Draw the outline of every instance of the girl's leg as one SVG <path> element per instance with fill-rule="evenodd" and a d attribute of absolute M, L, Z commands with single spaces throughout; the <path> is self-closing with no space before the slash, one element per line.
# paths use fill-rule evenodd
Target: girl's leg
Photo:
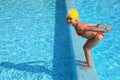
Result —
<path fill-rule="evenodd" d="M 92 62 L 90 50 L 92 48 L 96 45 L 97 45 L 98 42 L 103 39 L 103 36 L 98 34 L 97 36 L 96 34 L 96 37 L 87 41 L 83 47 L 86 59 L 87 63 L 87 66 L 83 66 L 82 69 L 87 69 L 92 67 Z"/>

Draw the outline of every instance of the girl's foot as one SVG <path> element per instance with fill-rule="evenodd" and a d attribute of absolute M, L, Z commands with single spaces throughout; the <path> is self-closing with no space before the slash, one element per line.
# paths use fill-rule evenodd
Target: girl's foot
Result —
<path fill-rule="evenodd" d="M 87 64 L 87 62 L 86 61 L 82 61 L 79 63 L 83 64 Z"/>
<path fill-rule="evenodd" d="M 92 67 L 92 66 L 83 66 L 79 68 L 86 70 L 87 69 L 93 68 Z"/>

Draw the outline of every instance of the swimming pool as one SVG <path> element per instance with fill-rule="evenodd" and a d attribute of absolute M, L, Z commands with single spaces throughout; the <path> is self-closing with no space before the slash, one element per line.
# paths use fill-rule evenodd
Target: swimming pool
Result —
<path fill-rule="evenodd" d="M 119 44 L 120 46 L 120 31 L 119 33 L 120 27 L 119 29 L 120 23 L 120 6 L 120 1 L 118 0 L 75 0 L 76 6 L 80 14 L 80 19 L 82 22 L 89 23 L 99 23 L 103 22 L 104 24 L 104 26 L 111 25 L 112 27 L 111 32 L 107 34 L 106 32 L 105 37 L 93 50 L 92 48 L 92 56 L 97 70 L 99 75 L 100 80 L 119 80 L 120 78 L 120 61 L 119 62 L 120 56 L 120 49 Z"/>
<path fill-rule="evenodd" d="M 0 80 L 74 80 L 74 72 L 72 60 L 73 60 L 70 41 L 69 35 L 70 37 L 68 26 L 65 22 L 66 12 L 66 5 L 64 0 L 0 0 Z"/>

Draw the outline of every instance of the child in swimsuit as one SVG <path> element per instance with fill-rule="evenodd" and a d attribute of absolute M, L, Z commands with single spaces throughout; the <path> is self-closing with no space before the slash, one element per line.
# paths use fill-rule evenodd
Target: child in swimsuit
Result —
<path fill-rule="evenodd" d="M 109 26 L 108 26 L 103 30 L 99 29 L 102 27 L 102 24 L 87 24 L 80 22 L 78 22 L 79 16 L 79 15 L 76 9 L 72 9 L 68 12 L 67 19 L 68 24 L 72 25 L 75 29 L 77 34 L 82 37 L 88 39 L 84 46 L 83 47 L 86 59 L 86 62 L 83 62 L 88 65 L 86 66 L 80 67 L 83 69 L 88 69 L 92 67 L 92 65 L 91 54 L 90 49 L 97 45 L 104 37 L 104 34 L 102 33 L 108 32 L 109 32 L 109 31 L 111 27 Z M 92 28 L 95 27 L 97 28 Z"/>

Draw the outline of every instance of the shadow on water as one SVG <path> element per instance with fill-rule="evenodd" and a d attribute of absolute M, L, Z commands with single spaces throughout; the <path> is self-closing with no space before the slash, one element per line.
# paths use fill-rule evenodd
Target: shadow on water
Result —
<path fill-rule="evenodd" d="M 69 28 L 66 22 L 66 13 L 67 13 L 65 0 L 56 0 L 56 10 L 55 19 L 56 17 L 55 24 L 55 29 L 54 44 L 54 50 L 53 65 L 53 80 L 74 80 L 73 77 L 72 57 L 72 53 L 70 47 L 70 37 Z"/>
<path fill-rule="evenodd" d="M 35 73 L 42 73 L 43 72 L 47 74 L 52 74 L 50 73 L 52 72 L 43 66 L 37 65 L 33 65 L 31 64 L 42 62 L 40 61 L 33 61 L 35 62 L 21 63 L 17 64 L 9 62 L 2 62 L 1 61 L 0 66 L 5 68 L 8 69 L 14 69 L 19 71 L 23 71 Z"/>

